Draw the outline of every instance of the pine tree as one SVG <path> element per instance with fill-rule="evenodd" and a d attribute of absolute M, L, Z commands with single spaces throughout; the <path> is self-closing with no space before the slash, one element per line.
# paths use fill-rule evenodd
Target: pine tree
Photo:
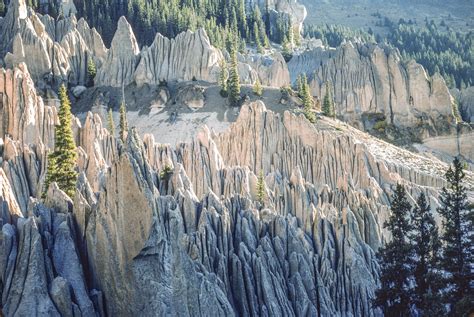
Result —
<path fill-rule="evenodd" d="M 121 104 L 119 112 L 120 112 L 120 120 L 119 124 L 120 128 L 120 139 L 123 141 L 121 142 L 125 142 L 127 136 L 128 130 L 128 124 L 126 112 L 125 102 L 123 101 Z"/>
<path fill-rule="evenodd" d="M 113 136 L 115 136 L 115 124 L 113 118 L 113 113 L 112 108 L 109 108 L 108 115 L 108 125 L 109 133 Z"/>
<path fill-rule="evenodd" d="M 391 214 L 389 219 L 384 225 L 390 232 L 393 238 L 386 245 L 379 249 L 378 257 L 380 264 L 381 274 L 380 278 L 381 286 L 376 292 L 376 297 L 374 301 L 375 306 L 381 308 L 385 316 L 409 316 L 410 306 L 412 295 L 412 291 L 410 287 L 412 248 L 409 242 L 408 237 L 410 230 L 409 216 L 411 207 L 407 199 L 405 189 L 398 183 L 391 204 Z"/>
<path fill-rule="evenodd" d="M 257 200 L 260 204 L 262 206 L 264 205 L 265 193 L 265 186 L 264 179 L 263 170 L 261 170 L 258 177 L 257 182 L 256 188 L 257 194 Z"/>
<path fill-rule="evenodd" d="M 316 117 L 313 111 L 313 99 L 311 95 L 309 86 L 308 84 L 306 75 L 305 74 L 302 76 L 301 83 L 301 93 L 303 105 L 303 111 L 306 117 L 311 123 L 315 123 L 316 121 Z"/>
<path fill-rule="evenodd" d="M 253 93 L 257 96 L 261 97 L 263 93 L 263 89 L 262 87 L 259 79 L 257 76 L 257 80 L 256 78 L 253 88 Z"/>
<path fill-rule="evenodd" d="M 323 100 L 323 106 L 322 111 L 324 115 L 329 117 L 333 117 L 335 116 L 334 105 L 331 93 L 329 82 L 326 82 L 325 87 L 326 92 Z"/>
<path fill-rule="evenodd" d="M 47 175 L 45 182 L 45 190 L 46 192 L 51 182 L 56 182 L 59 188 L 65 192 L 68 196 L 72 197 L 74 194 L 77 178 L 77 173 L 75 169 L 77 154 L 72 128 L 72 120 L 71 107 L 66 88 L 64 84 L 59 88 L 60 108 L 58 112 L 59 124 L 55 128 L 55 144 L 54 151 L 47 157 L 49 158 Z"/>
<path fill-rule="evenodd" d="M 262 54 L 263 53 L 263 49 L 262 44 L 260 38 L 260 33 L 259 29 L 258 24 L 257 22 L 254 22 L 254 28 L 253 26 L 254 33 L 254 37 L 256 48 L 258 53 Z"/>
<path fill-rule="evenodd" d="M 229 98 L 231 106 L 238 106 L 240 99 L 240 80 L 238 70 L 237 49 L 236 45 L 235 38 L 231 50 L 231 59 L 229 75 Z"/>
<path fill-rule="evenodd" d="M 440 242 L 438 234 L 438 229 L 425 195 L 422 192 L 417 199 L 417 203 L 412 212 L 412 231 L 410 235 L 411 243 L 413 247 L 413 256 L 414 268 L 413 273 L 416 284 L 414 291 L 414 301 L 421 316 L 440 316 L 444 313 L 441 303 L 439 290 L 440 290 L 441 277 L 439 271 L 439 256 Z"/>
<path fill-rule="evenodd" d="M 94 86 L 94 80 L 97 72 L 96 71 L 96 67 L 94 62 L 92 58 L 89 58 L 88 60 L 87 73 L 87 86 L 91 87 Z"/>
<path fill-rule="evenodd" d="M 228 89 L 227 84 L 229 75 L 227 67 L 227 65 L 224 59 L 222 59 L 220 63 L 219 81 L 220 91 L 220 95 L 225 98 L 226 97 L 228 97 Z"/>
<path fill-rule="evenodd" d="M 460 159 L 456 157 L 453 162 L 452 166 L 449 167 L 445 175 L 447 182 L 447 186 L 442 188 L 440 196 L 440 206 L 437 211 L 443 218 L 443 227 L 444 231 L 442 237 L 443 244 L 442 257 L 442 264 L 443 268 L 448 275 L 446 282 L 449 286 L 447 294 L 447 301 L 453 311 L 456 304 L 473 292 L 471 287 L 474 282 L 471 269 L 474 265 L 474 256 L 473 252 L 474 238 L 474 210 L 468 206 L 466 187 L 462 184 L 465 175 Z"/>

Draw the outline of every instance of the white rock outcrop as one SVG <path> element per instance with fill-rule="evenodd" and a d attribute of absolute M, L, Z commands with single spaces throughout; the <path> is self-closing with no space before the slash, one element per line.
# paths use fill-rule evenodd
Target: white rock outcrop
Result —
<path fill-rule="evenodd" d="M 174 80 L 185 81 L 196 79 L 212 82 L 217 82 L 219 71 L 219 63 L 223 57 L 221 52 L 210 44 L 210 41 L 204 29 L 199 29 L 195 32 L 187 31 L 180 34 L 173 39 L 169 39 L 157 33 L 154 41 L 151 46 L 143 49 L 140 55 L 140 61 L 135 71 L 134 78 L 136 83 L 139 85 L 147 83 L 152 84 L 158 84 L 162 80 L 170 81 Z"/>
<path fill-rule="evenodd" d="M 4 58 L 5 63 L 8 68 L 12 68 L 22 63 L 26 64 L 33 79 L 39 85 L 49 82 L 53 78 L 68 82 L 74 85 L 84 85 L 87 80 L 87 64 L 89 59 L 93 59 L 96 65 L 100 67 L 107 51 L 100 36 L 95 29 L 91 29 L 83 19 L 77 21 L 74 15 L 69 16 L 61 20 L 56 21 L 48 15 L 42 16 L 27 8 L 24 0 L 11 0 L 6 16 L 0 23 L 0 32 L 2 40 L 0 46 L 0 53 Z"/>

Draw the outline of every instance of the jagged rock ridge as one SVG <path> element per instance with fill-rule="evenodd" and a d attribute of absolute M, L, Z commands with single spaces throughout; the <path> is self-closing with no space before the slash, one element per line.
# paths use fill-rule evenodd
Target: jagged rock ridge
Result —
<path fill-rule="evenodd" d="M 282 117 L 267 110 L 261 102 L 243 106 L 238 120 L 227 132 L 217 135 L 205 128 L 192 142 L 179 144 L 176 148 L 156 143 L 152 136 L 144 135 L 143 142 L 133 129 L 124 144 L 108 134 L 97 115 L 88 114 L 83 125 L 76 121 L 74 130 L 79 154 L 78 163 L 80 175 L 76 192 L 72 200 L 52 184 L 43 203 L 32 197 L 38 197 L 44 173 L 46 147 L 51 147 L 51 130 L 58 117 L 52 107 L 44 105 L 41 98 L 37 96 L 26 66 L 13 70 L 2 70 L 0 80 L 2 136 L 2 201 L 2 229 L 0 255 L 0 279 L 2 287 L 2 309 L 7 316 L 27 312 L 46 313 L 50 315 L 128 315 L 138 312 L 147 315 L 270 315 L 374 316 L 370 302 L 379 277 L 374 254 L 385 235 L 380 226 L 388 215 L 388 196 L 394 183 L 403 182 L 412 195 L 427 190 L 434 199 L 438 187 L 445 184 L 441 176 L 446 164 L 417 156 L 342 125 L 337 130 L 324 120 L 316 128 L 303 117 L 288 112 Z M 256 202 L 255 183 L 260 170 L 264 171 L 266 194 L 264 209 Z M 34 136 L 22 133 L 31 121 L 40 132 Z M 172 174 L 163 178 L 158 174 L 167 165 L 172 167 Z M 30 114 L 51 114 L 42 117 L 26 120 Z M 472 175 L 468 172 L 468 180 L 472 189 Z"/>

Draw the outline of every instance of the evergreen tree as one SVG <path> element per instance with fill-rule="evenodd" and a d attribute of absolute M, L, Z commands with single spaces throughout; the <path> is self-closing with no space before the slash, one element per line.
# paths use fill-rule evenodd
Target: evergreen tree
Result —
<path fill-rule="evenodd" d="M 412 294 L 412 290 L 410 286 L 410 280 L 412 268 L 411 262 L 412 256 L 412 248 L 408 239 L 408 236 L 411 229 L 410 225 L 409 216 L 411 207 L 407 199 L 405 190 L 402 185 L 398 184 L 391 202 L 391 214 L 389 220 L 384 224 L 384 228 L 388 228 L 392 236 L 391 240 L 379 249 L 378 257 L 380 264 L 380 277 L 381 287 L 376 292 L 376 297 L 374 301 L 375 306 L 381 308 L 385 316 L 409 316 Z"/>
<path fill-rule="evenodd" d="M 262 206 L 264 205 L 265 193 L 265 184 L 264 179 L 263 170 L 261 170 L 258 177 L 257 182 L 256 188 L 257 192 L 257 200 L 260 204 Z"/>
<path fill-rule="evenodd" d="M 228 89 L 227 84 L 229 75 L 228 72 L 227 65 L 225 61 L 226 60 L 221 60 L 220 64 L 219 81 L 220 91 L 220 95 L 223 97 L 228 97 Z"/>
<path fill-rule="evenodd" d="M 72 120 L 71 107 L 66 88 L 64 84 L 59 88 L 60 108 L 58 113 L 59 123 L 55 128 L 55 144 L 54 151 L 47 157 L 49 158 L 47 175 L 45 182 L 45 190 L 46 192 L 51 182 L 56 182 L 59 188 L 65 192 L 68 196 L 72 197 L 74 194 L 77 178 L 77 173 L 75 169 L 77 154 L 72 128 Z"/>
<path fill-rule="evenodd" d="M 298 95 L 298 97 L 302 98 L 303 94 L 303 89 L 302 76 L 300 75 L 298 75 L 296 85 L 298 87 L 296 87 Z"/>
<path fill-rule="evenodd" d="M 109 108 L 108 115 L 108 125 L 109 133 L 113 136 L 115 136 L 115 124 L 113 118 L 113 113 L 112 108 Z"/>
<path fill-rule="evenodd" d="M 329 82 L 326 82 L 325 87 L 326 92 L 323 100 L 323 106 L 322 111 L 324 115 L 329 117 L 333 117 L 335 116 L 335 112 L 334 105 L 331 93 Z"/>
<path fill-rule="evenodd" d="M 263 53 L 263 49 L 262 44 L 260 38 L 260 33 L 259 29 L 258 24 L 257 22 L 254 22 L 254 29 L 253 27 L 254 33 L 254 39 L 256 47 L 258 53 L 262 54 Z"/>
<path fill-rule="evenodd" d="M 309 86 L 308 84 L 306 75 L 304 74 L 301 78 L 301 92 L 300 92 L 303 104 L 303 111 L 306 117 L 311 123 L 315 123 L 316 121 L 316 117 L 313 111 L 313 99 L 311 95 Z"/>
<path fill-rule="evenodd" d="M 125 142 L 127 136 L 128 130 L 128 123 L 127 119 L 125 102 L 123 101 L 121 104 L 119 112 L 120 112 L 120 120 L 119 124 L 120 128 L 120 139 L 123 141 L 121 142 Z"/>
<path fill-rule="evenodd" d="M 97 72 L 96 71 L 96 67 L 94 62 L 92 58 L 89 58 L 88 60 L 87 73 L 87 85 L 88 87 L 92 87 L 94 84 L 94 80 Z"/>
<path fill-rule="evenodd" d="M 256 78 L 253 88 L 253 93 L 257 96 L 261 97 L 263 93 L 263 89 L 262 87 L 259 79 L 257 76 L 257 80 Z"/>
<path fill-rule="evenodd" d="M 229 75 L 229 98 L 231 106 L 238 106 L 240 99 L 240 80 L 238 70 L 237 49 L 236 45 L 235 38 L 232 46 L 230 55 L 231 59 Z"/>
<path fill-rule="evenodd" d="M 413 247 L 413 254 L 414 268 L 413 273 L 416 284 L 414 292 L 414 302 L 419 312 L 423 316 L 440 316 L 444 313 L 439 294 L 441 278 L 439 270 L 439 256 L 440 242 L 438 234 L 438 229 L 425 195 L 422 192 L 417 199 L 417 203 L 412 212 L 412 231 L 410 235 L 410 239 Z"/>
<path fill-rule="evenodd" d="M 291 42 L 287 39 L 289 38 L 285 36 L 283 40 L 282 47 L 282 55 L 287 63 L 288 62 L 291 60 L 292 56 L 291 47 L 290 49 Z"/>
<path fill-rule="evenodd" d="M 448 286 L 447 293 L 447 301 L 453 311 L 456 304 L 473 292 L 472 286 L 474 282 L 473 277 L 472 267 L 474 267 L 474 256 L 473 252 L 474 238 L 474 210 L 468 206 L 466 186 L 464 188 L 463 181 L 465 175 L 460 159 L 456 157 L 446 173 L 447 186 L 442 188 L 440 196 L 440 206 L 437 211 L 443 218 L 443 227 L 444 231 L 442 237 L 443 244 L 442 257 L 442 264 L 443 268 L 447 274 L 446 282 Z"/>

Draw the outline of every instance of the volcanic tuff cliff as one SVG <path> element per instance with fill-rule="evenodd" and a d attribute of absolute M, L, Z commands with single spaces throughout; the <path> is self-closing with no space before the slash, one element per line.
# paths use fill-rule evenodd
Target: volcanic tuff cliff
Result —
<path fill-rule="evenodd" d="M 440 74 L 429 77 L 422 66 L 412 61 L 406 64 L 402 62 L 398 50 L 373 44 L 364 44 L 348 42 L 335 49 L 316 48 L 294 57 L 288 64 L 292 80 L 300 73 L 307 73 L 310 79 L 310 84 L 313 94 L 322 99 L 325 93 L 325 85 L 327 81 L 332 88 L 336 106 L 337 116 L 349 123 L 362 129 L 370 128 L 370 123 L 363 116 L 382 114 L 387 123 L 403 128 L 420 128 L 420 134 L 422 138 L 428 135 L 446 134 L 454 130 L 453 99 Z"/>
<path fill-rule="evenodd" d="M 378 277 L 374 253 L 385 235 L 380 226 L 388 215 L 388 197 L 394 184 L 402 181 L 412 195 L 426 190 L 434 200 L 436 191 L 444 182 L 441 176 L 447 165 L 435 160 L 429 160 L 380 141 L 341 123 L 323 119 L 315 127 L 303 117 L 287 112 L 282 116 L 267 110 L 261 102 L 243 106 L 238 119 L 226 132 L 216 135 L 204 127 L 192 142 L 178 144 L 175 148 L 157 143 L 149 134 L 142 139 L 131 129 L 125 144 L 110 136 L 97 115 L 88 114 L 83 124 L 75 120 L 75 136 L 78 146 L 80 175 L 75 196 L 71 200 L 53 184 L 43 203 L 37 199 L 44 175 L 45 153 L 53 143 L 53 126 L 57 120 L 55 107 L 45 105 L 37 95 L 26 65 L 20 63 L 20 68 L 0 71 L 2 159 L 0 174 L 2 229 L 0 255 L 0 280 L 3 312 L 8 316 L 29 313 L 56 315 L 128 315 L 132 313 L 182 315 L 292 315 L 373 316 L 370 302 Z M 263 209 L 256 200 L 256 176 L 261 169 L 265 176 L 266 197 Z M 166 164 L 172 167 L 172 175 L 161 179 L 158 174 Z M 472 175 L 468 173 L 469 186 L 473 186 Z"/>

